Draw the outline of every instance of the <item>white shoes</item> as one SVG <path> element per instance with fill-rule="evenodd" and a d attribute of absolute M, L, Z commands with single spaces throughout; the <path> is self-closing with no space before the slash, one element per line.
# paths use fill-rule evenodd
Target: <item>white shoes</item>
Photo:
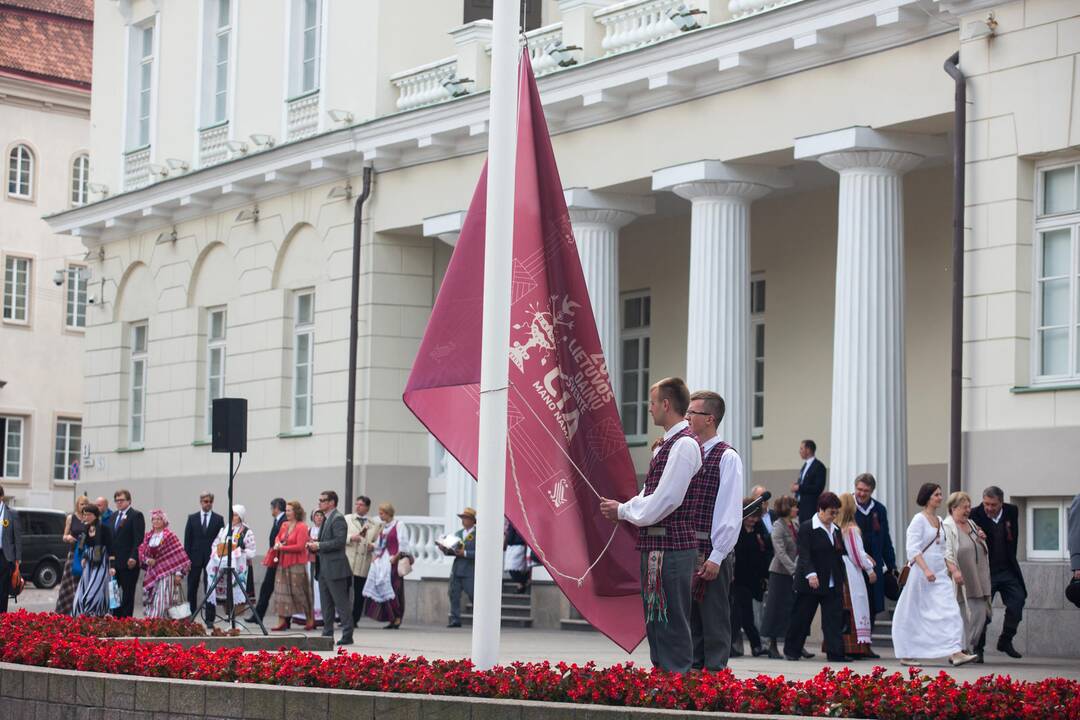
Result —
<path fill-rule="evenodd" d="M 975 661 L 978 657 L 975 655 L 969 655 L 963 652 L 955 652 L 949 659 L 950 664 L 954 666 L 960 666 Z"/>

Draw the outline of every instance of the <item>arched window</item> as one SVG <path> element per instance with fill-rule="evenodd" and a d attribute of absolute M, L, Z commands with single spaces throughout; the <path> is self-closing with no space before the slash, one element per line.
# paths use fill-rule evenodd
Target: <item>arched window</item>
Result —
<path fill-rule="evenodd" d="M 71 181 L 71 203 L 75 206 L 80 206 L 86 204 L 88 200 L 89 172 L 90 163 L 88 155 L 83 154 L 76 157 L 73 163 Z"/>
<path fill-rule="evenodd" d="M 32 185 L 34 156 L 29 147 L 23 144 L 19 144 L 12 149 L 9 156 L 8 181 L 8 192 L 9 196 L 28 199 L 32 198 Z"/>

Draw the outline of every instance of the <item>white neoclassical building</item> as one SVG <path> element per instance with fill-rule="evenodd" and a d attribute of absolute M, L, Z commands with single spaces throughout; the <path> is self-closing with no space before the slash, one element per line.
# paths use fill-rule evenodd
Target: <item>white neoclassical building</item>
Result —
<path fill-rule="evenodd" d="M 1080 6 L 1063 0 L 548 0 L 529 4 L 527 37 L 604 348 L 635 462 L 643 473 L 653 435 L 646 411 L 646 387 L 667 374 L 722 392 L 730 408 L 722 432 L 746 457 L 753 482 L 784 493 L 797 474 L 799 441 L 815 439 L 833 489 L 847 490 L 858 472 L 874 472 L 900 538 L 922 482 L 948 482 L 954 83 L 942 66 L 957 51 L 967 91 L 962 481 L 974 494 L 995 483 L 1023 508 L 1021 544 L 1031 595 L 1017 645 L 1037 654 L 1075 654 L 1059 628 L 1080 623 L 1063 605 L 1064 514 L 1080 462 L 1080 96 L 1076 88 Z M 131 487 L 140 506 L 192 507 L 200 488 L 224 489 L 227 462 L 208 447 L 208 406 L 215 396 L 249 399 L 249 442 L 237 485 L 262 536 L 264 503 L 277 494 L 311 500 L 322 487 L 343 490 L 353 201 L 365 165 L 376 170 L 362 228 L 355 492 L 396 503 L 423 547 L 470 498 L 470 484 L 399 400 L 484 158 L 487 140 L 490 25 L 479 2 L 358 3 L 341 0 L 97 0 L 92 203 L 48 218 L 54 230 L 79 236 L 91 252 L 95 305 L 88 313 L 84 429 L 89 487 Z"/>
<path fill-rule="evenodd" d="M 55 234 L 41 216 L 81 206 L 89 200 L 90 162 L 90 98 L 93 4 L 90 0 L 55 3 L 29 1 L 0 3 L 0 171 L 0 395 L 0 486 L 11 500 L 21 506 L 69 508 L 79 474 L 83 407 L 83 343 L 88 317 L 87 296 L 91 275 L 84 245 L 69 234 Z"/>

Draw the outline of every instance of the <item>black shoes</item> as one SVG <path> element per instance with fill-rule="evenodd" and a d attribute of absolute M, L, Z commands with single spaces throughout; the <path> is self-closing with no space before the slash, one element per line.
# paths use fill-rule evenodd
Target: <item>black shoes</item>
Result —
<path fill-rule="evenodd" d="M 1015 659 L 1019 659 L 1023 657 L 1013 646 L 1011 639 L 999 639 L 997 645 L 997 650 L 1006 654 Z"/>
<path fill-rule="evenodd" d="M 829 662 L 844 663 L 852 662 L 854 658 L 844 655 L 827 655 L 827 659 Z"/>
<path fill-rule="evenodd" d="M 452 622 L 448 623 L 447 628 L 461 628 L 462 624 L 459 622 Z"/>
<path fill-rule="evenodd" d="M 983 652 L 980 651 L 975 653 L 976 659 L 972 662 L 975 664 L 984 664 Z"/>
<path fill-rule="evenodd" d="M 783 657 L 786 660 L 795 662 L 800 661 L 801 657 L 795 657 L 789 656 L 785 654 Z"/>
<path fill-rule="evenodd" d="M 337 646 L 344 646 L 353 644 L 353 639 L 350 635 L 350 637 L 343 637 L 337 642 Z"/>
<path fill-rule="evenodd" d="M 783 657 L 778 650 L 775 640 L 770 643 L 767 651 L 769 659 L 780 659 Z"/>
<path fill-rule="evenodd" d="M 803 650 L 801 653 L 801 657 L 804 659 L 811 659 L 815 657 L 815 653 L 811 653 L 806 651 L 807 650 Z"/>
<path fill-rule="evenodd" d="M 881 656 L 876 653 L 872 650 L 868 650 L 864 657 L 871 659 L 880 659 Z"/>
<path fill-rule="evenodd" d="M 759 645 L 751 648 L 751 652 L 753 657 L 757 657 L 764 656 L 770 652 L 763 647 Z"/>
<path fill-rule="evenodd" d="M 733 647 L 732 648 L 728 656 L 733 658 L 740 657 L 744 656 L 744 652 L 740 649 Z"/>

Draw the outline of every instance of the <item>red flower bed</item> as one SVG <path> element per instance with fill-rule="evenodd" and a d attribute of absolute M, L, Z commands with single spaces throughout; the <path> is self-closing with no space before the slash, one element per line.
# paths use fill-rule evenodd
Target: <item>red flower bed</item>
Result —
<path fill-rule="evenodd" d="M 747 680 L 736 679 L 730 671 L 675 674 L 641 668 L 628 663 L 601 669 L 591 664 L 518 663 L 485 671 L 476 671 L 469 660 L 437 661 L 393 655 L 386 658 L 342 652 L 329 659 L 304 651 L 246 653 L 241 649 L 184 648 L 175 644 L 143 644 L 136 640 L 97 641 L 89 630 L 116 627 L 131 635 L 139 630 L 187 634 L 188 623 L 165 621 L 91 621 L 22 612 L 0 616 L 0 661 L 65 669 L 172 678 L 360 690 L 692 710 L 894 719 L 902 718 L 983 719 L 1035 718 L 1057 720 L 1080 719 L 1080 683 L 1059 678 L 1033 682 L 1015 681 L 1006 676 L 986 676 L 974 682 L 959 683 L 943 672 L 932 678 L 912 668 L 906 675 L 876 667 L 870 674 L 825 670 L 809 681 L 792 681 L 763 675 Z"/>

